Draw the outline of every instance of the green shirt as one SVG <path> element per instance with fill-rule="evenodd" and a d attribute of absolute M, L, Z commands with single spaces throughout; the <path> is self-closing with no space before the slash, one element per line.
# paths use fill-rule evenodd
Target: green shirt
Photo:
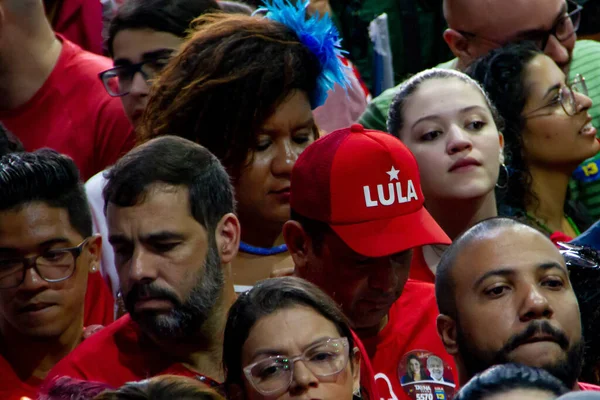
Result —
<path fill-rule="evenodd" d="M 600 131 L 600 42 L 584 40 L 586 41 L 578 41 L 574 51 L 570 75 L 579 74 L 584 75 L 586 82 L 589 96 L 593 102 L 592 108 L 588 111 L 593 120 L 593 125 Z M 583 176 L 583 179 L 573 180 L 570 185 L 571 191 L 571 197 L 581 202 L 587 209 L 591 216 L 595 219 L 600 218 L 600 153 L 590 159 L 585 161 L 576 173 L 578 177 Z"/>
<path fill-rule="evenodd" d="M 398 86 L 388 89 L 379 96 L 373 99 L 368 105 L 365 111 L 358 122 L 366 128 L 387 132 L 387 120 L 389 109 L 397 90 Z M 455 60 L 452 60 L 438 65 L 437 68 L 451 69 L 454 66 Z"/>
<path fill-rule="evenodd" d="M 580 73 L 585 77 L 589 95 L 593 102 L 589 113 L 593 119 L 593 125 L 600 131 L 600 42 L 586 40 L 578 40 L 575 46 L 570 71 L 571 78 Z M 571 181 L 571 197 L 580 201 L 586 206 L 592 217 L 600 219 L 600 153 L 591 159 L 584 162 L 582 173 L 591 181 L 587 182 L 581 180 Z M 385 91 L 371 102 L 361 117 L 359 121 L 365 128 L 387 131 L 386 122 L 389 109 L 396 91 L 396 87 Z M 438 65 L 439 68 L 453 68 L 455 60 Z"/>

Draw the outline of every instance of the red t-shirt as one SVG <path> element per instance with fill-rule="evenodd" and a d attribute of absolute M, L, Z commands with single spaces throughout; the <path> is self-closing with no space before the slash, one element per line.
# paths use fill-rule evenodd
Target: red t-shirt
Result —
<path fill-rule="evenodd" d="M 375 379 L 381 399 L 387 400 L 406 399 L 420 400 L 424 399 L 439 400 L 451 399 L 457 390 L 456 384 L 458 377 L 453 358 L 447 353 L 437 333 L 436 320 L 439 313 L 435 298 L 434 285 L 409 279 L 400 298 L 396 301 L 390 310 L 388 323 L 375 339 L 362 340 L 367 349 L 374 349 L 374 355 L 371 360 L 375 374 Z M 417 369 L 417 373 L 410 372 Z"/>
<path fill-rule="evenodd" d="M 367 352 L 366 351 L 361 341 L 353 330 L 352 333 L 353 339 L 361 354 L 360 375 L 360 381 L 362 396 L 362 400 L 379 400 L 380 398 L 374 379 L 375 374 Z"/>
<path fill-rule="evenodd" d="M 45 381 L 45 385 L 51 385 L 55 378 L 67 376 L 79 379 L 105 383 L 114 387 L 119 387 L 127 382 L 142 380 L 153 376 L 167 374 L 194 377 L 198 377 L 198 374 L 179 363 L 174 363 L 151 342 L 142 335 L 138 325 L 131 319 L 129 315 L 125 315 L 112 324 L 89 337 L 72 352 L 57 364 L 50 372 Z"/>
<path fill-rule="evenodd" d="M 91 273 L 88 279 L 88 287 L 85 298 L 84 313 L 84 326 L 88 326 L 97 324 L 102 325 L 109 325 L 114 319 L 114 305 L 112 294 L 99 273 Z M 5 400 L 19 400 L 23 395 L 35 399 L 37 396 L 37 391 L 42 381 L 36 378 L 30 378 L 28 381 L 24 382 L 16 375 L 11 365 L 0 355 L 0 399 Z"/>
<path fill-rule="evenodd" d="M 0 399 L 5 400 L 19 400 L 23 395 L 35 399 L 37 396 L 37 389 L 40 385 L 42 381 L 36 378 L 32 378 L 26 382 L 22 382 L 18 376 L 17 376 L 9 363 L 0 355 Z"/>
<path fill-rule="evenodd" d="M 80 171 L 83 180 L 87 180 L 93 175 L 111 165 L 134 145 L 133 129 L 124 112 L 120 100 L 109 96 L 98 77 L 99 72 L 112 67 L 111 59 L 84 51 L 78 46 L 58 35 L 62 43 L 62 50 L 54 70 L 39 90 L 29 101 L 13 110 L 0 112 L 0 121 L 21 140 L 26 150 L 31 151 L 45 147 L 50 147 L 73 158 Z"/>
<path fill-rule="evenodd" d="M 565 234 L 565 233 L 558 231 L 556 231 L 551 234 L 550 239 L 556 246 L 559 242 L 569 242 L 573 240 L 574 238 Z"/>
<path fill-rule="evenodd" d="M 101 325 L 106 326 L 114 321 L 115 307 L 114 300 L 110 289 L 102 277 L 100 273 L 90 273 L 88 276 L 88 281 L 84 307 L 84 328 L 93 325 Z"/>
<path fill-rule="evenodd" d="M 413 249 L 413 254 L 410 269 L 410 273 L 409 278 L 415 280 L 423 282 L 432 283 L 432 285 L 435 281 L 435 277 L 433 273 L 427 264 L 423 253 L 422 246 L 417 248 Z"/>
<path fill-rule="evenodd" d="M 100 0 L 63 0 L 53 23 L 54 30 L 86 50 L 98 54 L 103 54 L 103 41 L 102 37 L 103 23 L 103 15 L 102 4 Z"/>

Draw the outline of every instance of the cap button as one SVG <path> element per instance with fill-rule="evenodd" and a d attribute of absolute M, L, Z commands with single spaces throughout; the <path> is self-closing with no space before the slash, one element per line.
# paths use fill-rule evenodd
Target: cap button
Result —
<path fill-rule="evenodd" d="M 353 133 L 363 133 L 364 131 L 364 127 L 360 124 L 353 124 L 352 126 L 351 124 L 350 131 Z"/>

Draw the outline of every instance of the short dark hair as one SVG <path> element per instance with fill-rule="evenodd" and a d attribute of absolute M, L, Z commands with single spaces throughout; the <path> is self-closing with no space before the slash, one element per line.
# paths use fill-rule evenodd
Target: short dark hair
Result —
<path fill-rule="evenodd" d="M 182 38 L 186 36 L 192 21 L 203 13 L 215 11 L 219 11 L 220 8 L 216 0 L 127 0 L 123 5 L 119 7 L 115 15 L 111 20 L 108 30 L 107 45 L 108 51 L 111 56 L 113 55 L 113 43 L 116 36 L 120 31 L 131 29 L 149 29 L 160 32 L 166 32 Z"/>
<path fill-rule="evenodd" d="M 0 123 L 0 157 L 10 153 L 17 152 L 23 152 L 24 148 L 22 144 L 18 138 L 13 134 L 7 130 L 4 124 Z"/>
<path fill-rule="evenodd" d="M 293 30 L 281 23 L 269 19 L 236 14 L 213 13 L 203 15 L 194 21 L 195 31 L 175 58 L 169 63 L 153 86 L 138 137 L 140 142 L 159 136 L 170 134 L 184 137 L 205 146 L 221 160 L 235 181 L 251 158 L 257 145 L 259 129 L 283 101 L 295 90 L 306 93 L 310 97 L 317 85 L 317 80 L 322 68 L 316 55 L 303 44 Z M 315 126 L 313 132 L 316 139 L 318 131 Z"/>
<path fill-rule="evenodd" d="M 11 153 L 4 156 L 0 159 L 0 211 L 18 209 L 31 202 L 42 202 L 51 207 L 66 209 L 69 217 L 69 221 L 73 228 L 84 238 L 92 236 L 92 218 L 84 188 L 77 167 L 71 158 L 49 149 L 43 149 L 30 153 Z"/>
<path fill-rule="evenodd" d="M 137 382 L 129 382 L 117 390 L 111 391 L 106 391 L 94 398 L 94 400 L 169 400 L 173 399 L 184 400 L 223 400 L 225 399 L 214 391 L 205 387 L 198 381 L 188 377 L 169 375 L 163 375 Z"/>
<path fill-rule="evenodd" d="M 558 379 L 543 369 L 516 364 L 509 363 L 491 367 L 485 371 L 476 375 L 468 382 L 463 386 L 454 398 L 454 400 L 485 400 L 489 396 L 503 394 L 517 389 L 546 391 L 558 396 L 568 393 L 569 389 Z"/>
<path fill-rule="evenodd" d="M 430 80 L 437 79 L 457 79 L 471 85 L 480 91 L 490 111 L 498 131 L 502 131 L 504 124 L 503 120 L 493 103 L 486 92 L 478 82 L 461 72 L 453 70 L 433 68 L 421 72 L 415 75 L 401 84 L 396 93 L 389 109 L 387 125 L 388 132 L 396 137 L 400 138 L 400 132 L 404 125 L 404 108 L 407 101 L 418 89 L 422 84 Z"/>
<path fill-rule="evenodd" d="M 225 385 L 227 390 L 234 384 L 242 384 L 243 367 L 241 359 L 242 349 L 252 328 L 258 320 L 279 310 L 300 306 L 307 306 L 313 309 L 335 325 L 340 335 L 347 338 L 351 349 L 355 346 L 348 320 L 332 299 L 316 286 L 303 279 L 295 277 L 282 277 L 264 280 L 257 283 L 251 290 L 240 295 L 229 311 L 224 337 L 223 352 L 223 363 L 226 375 Z"/>
<path fill-rule="evenodd" d="M 105 175 L 107 182 L 103 192 L 105 203 L 105 214 L 109 203 L 122 207 L 128 207 L 142 203 L 149 187 L 156 183 L 178 186 L 186 186 L 189 190 L 190 214 L 212 234 L 218 223 L 225 214 L 235 212 L 235 203 L 233 189 L 229 177 L 217 158 L 203 147 L 183 138 L 172 136 L 165 136 L 153 140 L 135 148 L 119 160 Z"/>
<path fill-rule="evenodd" d="M 457 319 L 457 311 L 455 295 L 455 282 L 452 273 L 458 257 L 462 250 L 476 239 L 481 237 L 485 234 L 496 230 L 502 228 L 517 226 L 528 226 L 514 219 L 503 217 L 493 217 L 479 222 L 459 236 L 453 242 L 443 253 L 436 270 L 435 289 L 438 308 L 441 314 L 447 315 L 454 319 Z"/>

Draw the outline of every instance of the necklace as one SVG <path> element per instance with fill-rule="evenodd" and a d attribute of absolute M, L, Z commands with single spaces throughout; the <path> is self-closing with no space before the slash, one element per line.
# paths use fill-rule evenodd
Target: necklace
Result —
<path fill-rule="evenodd" d="M 284 244 L 270 248 L 265 248 L 253 246 L 248 244 L 244 242 L 240 242 L 239 250 L 245 253 L 256 255 L 265 256 L 280 254 L 285 252 L 288 250 L 286 244 Z"/>
<path fill-rule="evenodd" d="M 527 212 L 526 211 L 525 215 L 528 219 L 536 224 L 550 235 L 551 235 L 555 232 L 551 230 L 551 229 L 537 218 L 534 216 Z M 576 236 L 578 236 L 582 233 L 580 231 L 574 222 L 569 216 L 565 214 L 564 216 L 570 226 L 576 234 Z"/>

